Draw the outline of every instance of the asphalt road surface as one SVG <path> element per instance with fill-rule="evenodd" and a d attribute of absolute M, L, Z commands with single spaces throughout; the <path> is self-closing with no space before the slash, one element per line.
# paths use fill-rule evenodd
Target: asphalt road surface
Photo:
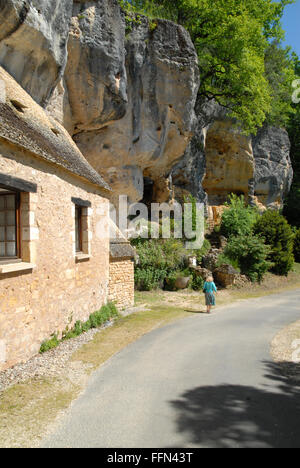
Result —
<path fill-rule="evenodd" d="M 300 319 L 300 290 L 274 296 L 244 301 L 215 311 L 214 315 L 193 314 L 188 318 L 148 334 L 112 358 L 93 375 L 85 392 L 71 407 L 54 432 L 43 442 L 42 447 L 163 448 L 229 447 L 244 448 L 276 448 L 281 447 L 300 448 L 300 386 L 292 385 L 283 375 L 270 356 L 270 342 L 277 332 L 290 323 Z"/>

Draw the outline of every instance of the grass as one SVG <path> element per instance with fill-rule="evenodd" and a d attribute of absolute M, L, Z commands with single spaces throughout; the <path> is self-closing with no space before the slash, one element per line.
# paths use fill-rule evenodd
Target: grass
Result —
<path fill-rule="evenodd" d="M 173 292 L 163 291 L 136 292 L 136 305 L 140 307 L 141 311 L 132 315 L 117 319 L 112 327 L 100 331 L 95 335 L 93 340 L 75 352 L 68 363 L 65 375 L 54 378 L 30 380 L 23 384 L 13 386 L 0 394 L 0 447 L 29 447 L 36 446 L 54 422 L 58 414 L 68 408 L 71 403 L 85 387 L 88 378 L 91 372 L 96 369 L 117 353 L 152 330 L 187 317 L 191 317 L 193 313 L 205 311 L 204 298 L 202 292 L 186 291 Z M 258 297 L 300 287 L 300 264 L 296 264 L 293 271 L 287 278 L 278 277 L 269 273 L 262 284 L 250 284 L 243 288 L 220 291 L 217 300 L 220 307 L 238 300 Z M 73 368 L 77 369 L 75 373 L 71 373 Z"/>
<path fill-rule="evenodd" d="M 66 385 L 66 380 L 54 379 L 38 379 L 21 384 L 15 385 L 1 394 L 0 399 L 0 448 L 27 448 L 37 446 L 38 440 L 47 430 L 60 412 L 68 408 L 72 400 L 78 396 L 81 388 L 79 385 L 72 384 Z"/>
<path fill-rule="evenodd" d="M 115 354 L 147 333 L 156 328 L 164 326 L 172 322 L 190 315 L 189 313 L 177 307 L 168 305 L 160 306 L 153 303 L 150 309 L 119 319 L 114 326 L 100 333 L 95 335 L 93 341 L 84 345 L 81 349 L 75 352 L 72 358 L 73 361 L 80 361 L 85 364 L 88 364 L 93 369 L 97 368 Z"/>

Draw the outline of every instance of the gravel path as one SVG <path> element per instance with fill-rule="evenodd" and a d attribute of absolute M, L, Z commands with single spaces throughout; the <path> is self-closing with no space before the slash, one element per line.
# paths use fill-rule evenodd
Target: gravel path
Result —
<path fill-rule="evenodd" d="M 58 377 L 62 375 L 66 372 L 66 364 L 69 360 L 74 352 L 80 348 L 85 344 L 93 340 L 94 336 L 102 330 L 113 325 L 114 321 L 109 321 L 101 327 L 97 329 L 92 329 L 76 338 L 71 339 L 63 342 L 57 347 L 43 354 L 37 355 L 25 363 L 16 365 L 14 367 L 0 373 L 0 392 L 5 390 L 14 385 L 19 383 L 23 383 L 33 378 L 50 377 Z M 129 308 L 119 313 L 123 316 L 123 317 L 146 310 L 145 304 L 140 306 Z M 73 374 L 75 370 L 77 366 L 73 366 Z"/>
<path fill-rule="evenodd" d="M 300 354 L 300 320 L 286 327 L 279 332 L 275 337 L 272 342 L 271 349 L 271 353 L 274 360 L 281 367 L 283 374 L 294 381 L 298 384 L 300 383 L 300 362 L 295 362 L 295 358 L 299 360 Z"/>
<path fill-rule="evenodd" d="M 0 373 L 0 391 L 3 391 L 16 384 L 25 382 L 32 378 L 49 377 L 56 377 L 65 373 L 66 365 L 73 353 L 85 344 L 93 340 L 94 336 L 102 330 L 112 325 L 114 322 L 107 322 L 104 326 L 98 329 L 92 329 L 76 338 L 62 342 L 59 346 L 43 354 L 39 354 L 23 364 L 19 364 L 7 370 Z"/>

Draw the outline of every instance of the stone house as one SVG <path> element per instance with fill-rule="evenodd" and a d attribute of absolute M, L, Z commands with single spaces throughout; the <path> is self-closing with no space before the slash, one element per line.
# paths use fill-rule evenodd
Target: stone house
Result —
<path fill-rule="evenodd" d="M 38 353 L 41 343 L 55 332 L 60 332 L 78 320 L 87 320 L 90 314 L 100 308 L 110 297 L 109 287 L 114 288 L 114 281 L 109 279 L 110 246 L 108 225 L 110 188 L 96 171 L 86 161 L 65 129 L 52 118 L 0 67 L 1 92 L 0 97 L 0 371 L 26 360 Z M 133 286 L 131 277 L 130 286 L 132 290 L 123 301 L 120 290 L 119 298 L 122 305 L 133 305 Z"/>

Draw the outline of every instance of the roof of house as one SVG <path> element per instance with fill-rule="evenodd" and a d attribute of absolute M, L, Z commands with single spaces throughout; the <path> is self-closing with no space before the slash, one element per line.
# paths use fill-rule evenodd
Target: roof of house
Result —
<path fill-rule="evenodd" d="M 133 248 L 130 244 L 129 242 L 125 241 L 125 242 L 119 239 L 114 239 L 110 241 L 110 254 L 111 258 L 115 259 L 128 258 L 134 258 L 135 256 L 135 252 Z"/>
<path fill-rule="evenodd" d="M 133 258 L 137 255 L 134 249 L 126 238 L 121 231 L 113 221 L 112 219 L 109 219 L 110 229 L 110 255 L 112 259 Z"/>
<path fill-rule="evenodd" d="M 110 191 L 110 187 L 96 171 L 91 166 L 84 157 L 64 127 L 46 113 L 22 88 L 1 66 L 0 68 L 0 137 L 22 148 L 27 150 L 46 161 L 61 167 L 69 172 L 81 177 L 103 189 Z"/>

